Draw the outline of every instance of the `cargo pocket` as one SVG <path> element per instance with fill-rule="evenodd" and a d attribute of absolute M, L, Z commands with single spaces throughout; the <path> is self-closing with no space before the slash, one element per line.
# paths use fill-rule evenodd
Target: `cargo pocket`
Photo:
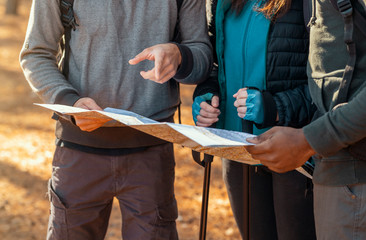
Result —
<path fill-rule="evenodd" d="M 156 208 L 157 216 L 155 223 L 155 237 L 152 239 L 161 240 L 168 240 L 166 239 L 173 240 L 178 239 L 175 220 L 177 219 L 178 215 L 177 203 L 175 199 L 169 203 L 159 206 Z"/>
<path fill-rule="evenodd" d="M 58 196 L 55 192 L 52 187 L 52 183 L 51 178 L 48 183 L 48 193 L 50 204 L 50 211 L 49 222 L 47 238 L 48 240 L 59 239 L 68 240 L 67 228 L 66 219 L 66 209 L 64 205 Z"/>

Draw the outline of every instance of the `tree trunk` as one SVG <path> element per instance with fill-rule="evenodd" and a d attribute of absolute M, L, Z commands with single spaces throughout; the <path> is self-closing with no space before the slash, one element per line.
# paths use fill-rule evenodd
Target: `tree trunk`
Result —
<path fill-rule="evenodd" d="M 6 3 L 6 12 L 4 13 L 9 14 L 11 14 L 16 15 L 17 13 L 17 9 L 19 0 L 7 0 Z"/>

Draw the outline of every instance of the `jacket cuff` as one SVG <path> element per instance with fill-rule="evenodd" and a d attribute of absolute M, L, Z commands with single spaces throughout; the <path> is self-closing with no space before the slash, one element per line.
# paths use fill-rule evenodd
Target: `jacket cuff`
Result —
<path fill-rule="evenodd" d="M 181 54 L 181 63 L 174 77 L 176 79 L 183 79 L 189 76 L 191 73 L 193 69 L 193 55 L 191 51 L 187 46 L 173 42 L 173 44 L 174 44 L 178 47 Z"/>
<path fill-rule="evenodd" d="M 56 104 L 61 104 L 69 106 L 73 106 L 77 100 L 78 101 L 81 97 L 76 93 L 78 92 L 68 89 L 67 89 L 58 93 L 54 102 Z"/>
<path fill-rule="evenodd" d="M 278 97 L 279 96 L 273 96 L 274 101 L 275 103 L 275 107 L 277 111 L 278 115 L 278 122 L 275 124 L 279 126 L 284 126 L 285 122 L 286 114 L 286 109 L 284 105 L 283 105 L 281 101 Z"/>
<path fill-rule="evenodd" d="M 201 96 L 205 94 L 210 93 L 211 93 L 215 96 L 219 96 L 219 91 L 216 89 L 212 87 L 208 86 L 204 88 L 196 88 L 194 92 L 192 98 L 193 96 L 193 101 L 196 97 Z"/>
<path fill-rule="evenodd" d="M 277 112 L 277 108 L 276 103 L 273 97 L 270 93 L 265 91 L 266 92 L 262 92 L 262 95 L 264 107 L 264 122 L 260 124 L 255 123 L 256 127 L 259 129 L 261 129 L 274 126 L 276 125 Z"/>
<path fill-rule="evenodd" d="M 217 67 L 214 66 L 212 69 L 210 74 L 208 78 L 203 82 L 197 85 L 193 94 L 193 101 L 198 96 L 204 95 L 204 94 L 208 93 L 212 93 L 213 95 L 220 96 L 220 90 L 218 80 L 218 72 Z"/>

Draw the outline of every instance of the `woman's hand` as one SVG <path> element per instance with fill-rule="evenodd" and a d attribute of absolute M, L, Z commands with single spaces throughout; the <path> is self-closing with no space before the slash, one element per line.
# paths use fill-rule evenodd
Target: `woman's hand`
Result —
<path fill-rule="evenodd" d="M 237 109 L 238 115 L 239 117 L 249 121 L 252 121 L 258 124 L 262 124 L 264 120 L 264 104 L 261 92 L 259 90 L 243 88 L 238 90 L 239 91 L 232 96 L 237 99 L 234 103 L 234 105 Z"/>
<path fill-rule="evenodd" d="M 192 113 L 194 121 L 197 126 L 208 127 L 212 125 L 218 121 L 219 119 L 218 117 L 221 113 L 218 107 L 219 107 L 219 97 L 209 93 L 206 94 L 202 95 L 195 98 L 193 103 L 192 106 Z M 211 101 L 211 104 L 210 104 L 206 101 Z"/>

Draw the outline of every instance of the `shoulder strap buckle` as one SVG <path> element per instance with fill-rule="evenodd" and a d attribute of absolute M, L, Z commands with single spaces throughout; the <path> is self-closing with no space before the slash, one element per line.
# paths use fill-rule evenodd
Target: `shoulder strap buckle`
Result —
<path fill-rule="evenodd" d="M 350 0 L 337 0 L 337 5 L 340 12 L 344 18 L 346 18 L 352 16 L 353 10 L 353 8 Z"/>

